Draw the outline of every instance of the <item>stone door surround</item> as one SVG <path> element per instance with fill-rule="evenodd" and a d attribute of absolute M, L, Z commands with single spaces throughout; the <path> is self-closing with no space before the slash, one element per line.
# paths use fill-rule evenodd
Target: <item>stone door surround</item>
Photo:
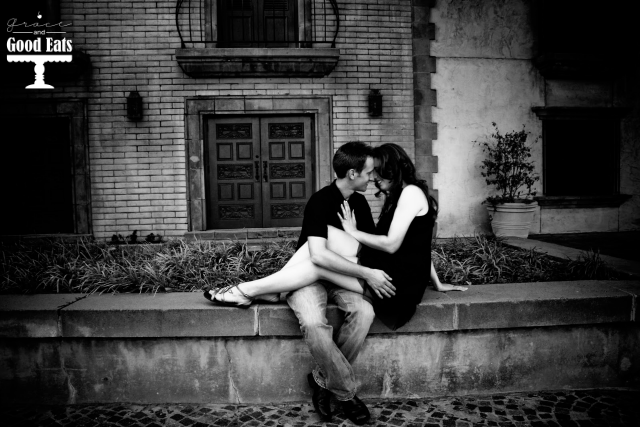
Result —
<path fill-rule="evenodd" d="M 202 97 L 186 98 L 185 103 L 187 166 L 186 170 L 188 187 L 187 195 L 188 215 L 188 231 L 203 231 L 207 229 L 205 176 L 204 151 L 204 116 L 213 116 L 217 117 L 251 115 L 281 115 L 286 114 L 313 115 L 316 126 L 315 144 L 316 173 L 314 179 L 315 190 L 328 185 L 333 177 L 331 162 L 334 149 L 333 145 L 331 125 L 332 97 L 328 96 L 254 96 L 248 97 L 233 96 L 229 97 Z"/>

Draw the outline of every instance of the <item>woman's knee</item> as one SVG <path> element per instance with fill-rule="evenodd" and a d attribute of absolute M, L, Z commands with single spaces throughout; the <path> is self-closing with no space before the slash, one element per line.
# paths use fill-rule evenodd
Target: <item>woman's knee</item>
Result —
<path fill-rule="evenodd" d="M 308 242 L 304 242 L 306 243 L 298 249 L 294 254 L 288 261 L 283 268 L 287 268 L 293 265 L 297 264 L 297 263 L 309 258 L 310 256 L 308 245 Z"/>
<path fill-rule="evenodd" d="M 345 232 L 332 226 L 328 226 L 327 243 L 327 248 L 343 256 L 356 256 L 361 243 Z"/>

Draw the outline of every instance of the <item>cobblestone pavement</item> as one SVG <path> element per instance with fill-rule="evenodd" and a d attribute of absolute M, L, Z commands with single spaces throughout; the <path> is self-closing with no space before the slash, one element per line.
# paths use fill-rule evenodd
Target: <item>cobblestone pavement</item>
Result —
<path fill-rule="evenodd" d="M 511 426 L 574 426 L 578 427 L 595 426 L 640 426 L 640 391 L 617 390 L 514 393 L 500 395 L 391 400 L 366 400 L 372 413 L 371 426 L 413 427 L 422 426 L 434 427 Z M 323 426 L 311 404 L 306 402 L 299 404 L 263 405 L 229 405 L 211 404 L 207 405 L 179 404 L 151 405 L 135 404 L 80 405 L 50 407 L 0 407 L 0 419 L 4 427 L 25 426 L 141 426 L 148 427 L 171 426 L 181 427 L 290 426 Z M 339 413 L 334 416 L 334 423 L 325 423 L 327 427 L 354 425 Z"/>

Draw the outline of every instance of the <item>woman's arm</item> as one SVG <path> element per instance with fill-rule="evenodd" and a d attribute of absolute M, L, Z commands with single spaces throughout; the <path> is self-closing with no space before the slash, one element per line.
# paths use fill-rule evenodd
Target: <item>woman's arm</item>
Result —
<path fill-rule="evenodd" d="M 469 288 L 466 287 L 448 284 L 441 283 L 439 279 L 432 260 L 431 260 L 430 273 L 430 278 L 432 283 L 437 291 L 443 292 L 452 291 L 465 291 Z"/>
<path fill-rule="evenodd" d="M 342 216 L 339 214 L 344 230 L 361 243 L 369 247 L 389 253 L 395 253 L 400 247 L 411 223 L 421 210 L 429 209 L 429 205 L 425 196 L 421 189 L 413 185 L 406 186 L 401 194 L 387 235 L 380 235 L 370 234 L 357 230 L 353 214 L 346 203 L 342 207 Z"/>

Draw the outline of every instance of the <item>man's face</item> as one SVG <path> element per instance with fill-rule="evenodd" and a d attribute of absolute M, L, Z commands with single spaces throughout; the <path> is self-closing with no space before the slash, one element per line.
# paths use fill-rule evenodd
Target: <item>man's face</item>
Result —
<path fill-rule="evenodd" d="M 369 182 L 373 181 L 374 161 L 372 157 L 367 157 L 364 167 L 360 173 L 361 174 L 356 173 L 354 178 L 352 182 L 354 190 L 362 192 L 366 191 Z"/>
<path fill-rule="evenodd" d="M 382 178 L 378 173 L 378 169 L 380 165 L 380 161 L 376 159 L 374 163 L 374 168 L 373 177 L 375 184 L 376 187 L 380 190 L 385 191 L 389 191 L 391 187 L 391 181 L 387 179 Z"/>

